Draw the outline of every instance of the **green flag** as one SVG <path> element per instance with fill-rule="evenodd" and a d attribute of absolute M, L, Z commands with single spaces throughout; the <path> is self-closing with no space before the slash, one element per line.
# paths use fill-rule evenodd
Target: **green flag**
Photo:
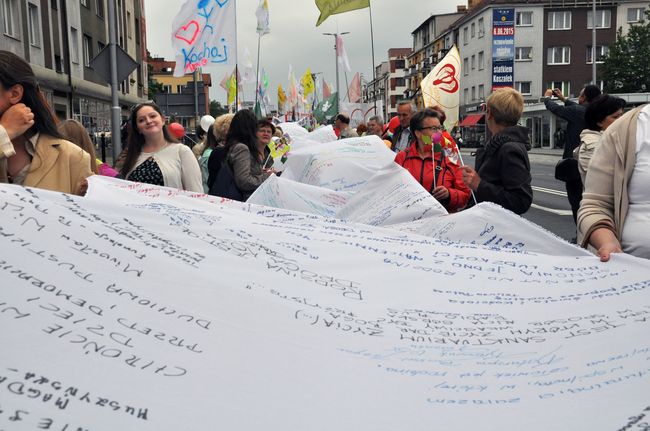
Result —
<path fill-rule="evenodd" d="M 316 24 L 317 27 L 331 15 L 369 7 L 370 0 L 315 0 L 316 5 L 320 11 L 320 15 Z"/>
<path fill-rule="evenodd" d="M 334 92 L 331 96 L 319 103 L 317 107 L 313 112 L 313 114 L 317 121 L 322 122 L 332 117 L 337 114 L 337 103 L 338 93 Z"/>
<path fill-rule="evenodd" d="M 259 102 L 256 102 L 254 108 L 254 113 L 257 119 L 259 120 L 263 118 L 263 117 L 260 104 Z"/>

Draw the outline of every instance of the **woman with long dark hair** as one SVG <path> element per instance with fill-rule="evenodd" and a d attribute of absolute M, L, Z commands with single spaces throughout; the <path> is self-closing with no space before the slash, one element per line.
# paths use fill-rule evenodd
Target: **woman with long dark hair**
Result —
<path fill-rule="evenodd" d="M 196 158 L 189 147 L 179 143 L 170 135 L 164 122 L 164 117 L 158 106 L 153 102 L 146 102 L 134 106 L 130 118 L 130 128 L 125 159 L 120 172 L 121 176 L 127 180 L 181 189 L 194 192 L 203 193 L 203 189 L 200 168 Z"/>
<path fill-rule="evenodd" d="M 268 157 L 265 144 L 261 143 L 257 136 L 258 122 L 251 110 L 240 110 L 233 118 L 226 139 L 227 161 L 232 168 L 235 183 L 245 200 L 265 181 L 267 177 L 274 173 L 273 169 L 268 169 L 264 164 Z"/>
<path fill-rule="evenodd" d="M 57 128 L 57 122 L 40 90 L 35 76 L 29 64 L 17 55 L 7 51 L 0 51 L 0 182 L 10 183 L 68 193 L 84 194 L 87 187 L 86 178 L 92 174 L 90 167 L 90 156 L 79 147 L 63 139 Z"/>

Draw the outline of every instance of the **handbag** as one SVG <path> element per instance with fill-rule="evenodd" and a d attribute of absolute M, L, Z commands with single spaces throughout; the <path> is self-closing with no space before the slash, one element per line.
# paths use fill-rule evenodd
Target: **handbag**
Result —
<path fill-rule="evenodd" d="M 234 176 L 233 171 L 227 158 L 223 162 L 208 194 L 238 201 L 244 201 L 243 195 L 237 187 Z"/>
<path fill-rule="evenodd" d="M 555 173 L 554 175 L 556 179 L 565 182 L 569 182 L 576 181 L 581 179 L 579 170 L 578 169 L 578 161 L 573 158 L 566 158 L 558 161 L 555 167 Z"/>

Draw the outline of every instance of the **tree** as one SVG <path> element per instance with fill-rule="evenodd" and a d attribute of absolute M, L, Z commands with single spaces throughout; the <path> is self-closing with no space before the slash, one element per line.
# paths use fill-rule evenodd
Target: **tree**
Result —
<path fill-rule="evenodd" d="M 605 84 L 605 91 L 609 93 L 634 93 L 650 91 L 650 8 L 645 13 L 645 19 L 637 24 L 631 24 L 627 35 L 623 35 L 622 28 L 618 29 L 616 40 L 610 48 L 609 53 L 600 69 L 600 74 Z"/>
<path fill-rule="evenodd" d="M 211 100 L 209 109 L 210 111 L 210 115 L 211 115 L 215 118 L 219 116 L 228 112 L 227 108 L 221 105 L 221 103 L 215 100 Z"/>
<path fill-rule="evenodd" d="M 163 84 L 159 82 L 153 78 L 153 66 L 149 63 L 147 64 L 148 72 L 148 97 L 153 100 L 157 94 L 163 93 Z"/>

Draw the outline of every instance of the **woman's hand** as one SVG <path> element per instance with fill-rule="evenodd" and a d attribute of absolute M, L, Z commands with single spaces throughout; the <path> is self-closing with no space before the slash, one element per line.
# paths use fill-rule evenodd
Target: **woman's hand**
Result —
<path fill-rule="evenodd" d="M 433 191 L 433 196 L 436 200 L 441 201 L 445 200 L 449 198 L 450 194 L 449 190 L 446 187 L 442 186 L 437 186 Z"/>
<path fill-rule="evenodd" d="M 29 107 L 22 103 L 18 103 L 10 107 L 4 112 L 0 118 L 0 125 L 4 127 L 10 140 L 22 135 L 25 132 L 34 125 L 34 115 Z"/>
<path fill-rule="evenodd" d="M 619 240 L 616 237 L 613 231 L 607 228 L 599 228 L 593 231 L 589 239 L 589 243 L 595 248 L 597 249 L 597 253 L 602 262 L 607 262 L 610 258 L 611 253 L 623 253 Z"/>

